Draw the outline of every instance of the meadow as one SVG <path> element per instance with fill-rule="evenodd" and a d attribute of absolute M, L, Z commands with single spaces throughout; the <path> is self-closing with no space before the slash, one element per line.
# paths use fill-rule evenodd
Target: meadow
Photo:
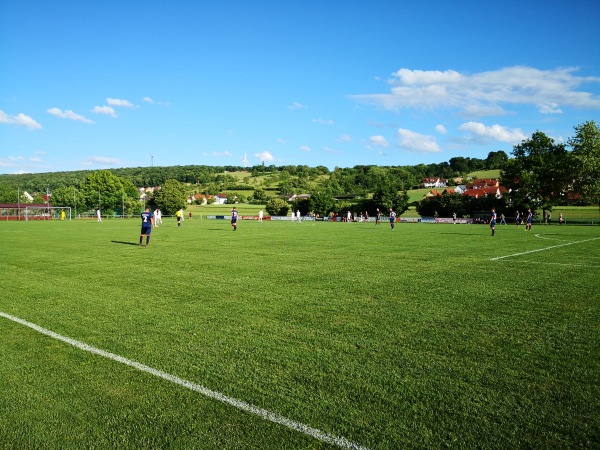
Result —
<path fill-rule="evenodd" d="M 284 449 L 511 448 L 597 448 L 600 443 L 600 226 L 535 225 L 530 233 L 512 225 L 498 226 L 494 238 L 486 225 L 398 224 L 393 232 L 388 224 L 267 221 L 242 221 L 235 233 L 227 220 L 186 219 L 180 229 L 171 217 L 153 231 L 149 247 L 139 247 L 140 220 L 127 219 L 0 223 L 0 448 L 63 448 Z"/>

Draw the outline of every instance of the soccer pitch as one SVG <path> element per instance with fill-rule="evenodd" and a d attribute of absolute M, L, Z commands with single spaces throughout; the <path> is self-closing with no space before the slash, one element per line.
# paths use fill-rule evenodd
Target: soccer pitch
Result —
<path fill-rule="evenodd" d="M 600 226 L 537 225 L 528 233 L 521 227 L 497 225 L 494 238 L 485 225 L 397 224 L 392 232 L 388 223 L 266 222 L 240 221 L 235 233 L 227 220 L 185 220 L 180 229 L 173 218 L 153 230 L 149 248 L 139 246 L 140 220 L 117 219 L 103 221 L 0 222 L 0 446 L 4 448 L 150 448 L 261 449 L 363 448 L 376 449 L 459 447 L 466 448 L 597 448 L 600 442 Z"/>

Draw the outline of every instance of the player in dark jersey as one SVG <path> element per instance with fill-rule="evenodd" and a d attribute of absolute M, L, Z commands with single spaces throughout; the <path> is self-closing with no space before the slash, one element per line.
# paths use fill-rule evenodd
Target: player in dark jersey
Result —
<path fill-rule="evenodd" d="M 490 223 L 490 227 L 492 232 L 492 236 L 496 235 L 495 234 L 495 227 L 497 218 L 497 214 L 494 207 L 493 209 L 492 207 L 491 214 Z"/>
<path fill-rule="evenodd" d="M 146 236 L 146 247 L 148 247 L 151 232 L 154 227 L 154 223 L 153 214 L 149 211 L 149 207 L 146 207 L 144 212 L 141 213 L 142 222 L 141 233 L 139 243 L 141 247 L 143 244 L 143 237 Z"/>
<path fill-rule="evenodd" d="M 237 228 L 238 213 L 235 207 L 233 207 L 231 211 L 231 224 L 233 228 L 233 232 L 237 230 Z"/>
<path fill-rule="evenodd" d="M 532 230 L 531 229 L 533 218 L 533 214 L 530 208 L 529 208 L 527 213 L 526 222 L 526 231 Z"/>

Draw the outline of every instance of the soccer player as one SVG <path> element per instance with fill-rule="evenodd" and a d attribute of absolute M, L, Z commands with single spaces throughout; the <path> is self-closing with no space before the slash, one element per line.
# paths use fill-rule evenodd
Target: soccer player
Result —
<path fill-rule="evenodd" d="M 491 214 L 490 223 L 490 227 L 492 232 L 492 236 L 496 235 L 495 234 L 495 228 L 497 216 L 497 214 L 494 207 L 493 209 L 492 207 Z"/>
<path fill-rule="evenodd" d="M 231 224 L 233 228 L 233 232 L 237 230 L 237 228 L 238 213 L 235 207 L 233 207 L 231 211 Z"/>
<path fill-rule="evenodd" d="M 145 246 L 148 247 L 151 232 L 154 227 L 154 223 L 153 214 L 149 211 L 149 207 L 147 206 L 144 212 L 141 213 L 142 222 L 140 239 L 139 244 L 141 247 L 143 244 L 143 237 L 146 236 L 146 242 Z"/>
<path fill-rule="evenodd" d="M 390 222 L 391 229 L 394 230 L 396 218 L 396 215 L 392 208 L 390 208 L 389 220 Z"/>
<path fill-rule="evenodd" d="M 533 214 L 530 207 L 528 210 L 526 221 L 526 226 L 525 230 L 527 231 L 531 230 L 533 215 Z"/>
<path fill-rule="evenodd" d="M 183 214 L 182 209 L 181 209 L 176 212 L 177 222 L 178 227 L 182 226 L 181 225 L 181 222 L 183 218 Z"/>
<path fill-rule="evenodd" d="M 376 215 L 376 222 L 375 220 L 376 225 L 380 225 L 381 221 L 381 212 L 379 208 L 377 208 Z"/>

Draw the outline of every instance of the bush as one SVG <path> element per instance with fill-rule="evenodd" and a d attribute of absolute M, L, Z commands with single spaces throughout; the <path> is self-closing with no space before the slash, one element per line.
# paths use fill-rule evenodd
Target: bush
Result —
<path fill-rule="evenodd" d="M 280 198 L 275 198 L 270 199 L 266 204 L 265 207 L 266 212 L 270 215 L 275 216 L 287 216 L 288 212 L 290 208 L 287 202 Z"/>

